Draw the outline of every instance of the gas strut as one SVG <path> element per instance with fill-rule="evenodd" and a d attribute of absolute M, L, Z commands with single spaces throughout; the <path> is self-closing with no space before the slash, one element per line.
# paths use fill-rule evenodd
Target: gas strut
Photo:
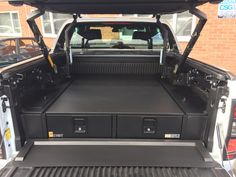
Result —
<path fill-rule="evenodd" d="M 184 64 L 193 48 L 200 35 L 201 32 L 207 20 L 206 14 L 199 10 L 200 9 L 194 8 L 188 12 L 198 17 L 199 19 L 198 24 L 197 24 L 195 29 L 192 35 L 191 34 L 191 38 L 187 45 L 187 46 L 184 51 L 181 57 L 178 66 L 177 64 L 174 73 L 179 73 L 181 70 Z"/>
<path fill-rule="evenodd" d="M 48 62 L 50 66 L 53 70 L 56 75 L 57 73 L 57 67 L 54 63 L 50 55 L 47 47 L 44 42 L 43 37 L 35 21 L 35 19 L 39 17 L 44 14 L 45 11 L 40 9 L 41 10 L 37 9 L 38 10 L 33 11 L 27 19 L 27 22 L 33 33 L 36 41 L 41 49 L 41 50 L 43 53 L 44 57 Z"/>

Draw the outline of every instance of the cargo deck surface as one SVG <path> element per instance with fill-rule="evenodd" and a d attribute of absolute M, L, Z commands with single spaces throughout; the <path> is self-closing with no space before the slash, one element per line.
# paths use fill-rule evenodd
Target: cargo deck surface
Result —
<path fill-rule="evenodd" d="M 125 114 L 146 114 L 171 115 L 182 115 L 183 113 L 179 107 L 170 96 L 158 80 L 158 78 L 151 77 L 147 77 L 117 76 L 85 76 L 78 79 L 74 80 L 70 86 L 65 91 L 54 103 L 47 111 L 47 114 L 74 113 L 90 113 Z"/>

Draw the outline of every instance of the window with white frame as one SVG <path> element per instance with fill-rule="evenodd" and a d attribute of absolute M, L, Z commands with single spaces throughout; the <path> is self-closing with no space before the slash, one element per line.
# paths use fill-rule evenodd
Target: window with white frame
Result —
<path fill-rule="evenodd" d="M 18 12 L 0 12 L 0 35 L 3 36 L 10 36 L 15 35 L 17 36 L 21 34 L 21 30 L 19 18 Z"/>
<path fill-rule="evenodd" d="M 190 38 L 194 28 L 195 24 L 195 19 L 192 14 L 190 14 L 187 10 L 186 12 L 175 14 L 164 15 L 160 18 L 166 20 L 171 26 L 179 41 L 188 41 Z"/>
<path fill-rule="evenodd" d="M 64 22 L 68 19 L 71 18 L 71 15 L 66 14 L 54 13 L 49 12 L 45 12 L 45 13 L 42 17 L 42 22 L 43 34 L 48 35 L 52 35 L 52 36 L 57 34 L 59 31 Z"/>

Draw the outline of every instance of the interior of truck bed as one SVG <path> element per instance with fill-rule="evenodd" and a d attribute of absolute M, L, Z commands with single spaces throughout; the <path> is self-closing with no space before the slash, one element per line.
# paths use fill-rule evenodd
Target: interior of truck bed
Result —
<path fill-rule="evenodd" d="M 217 168 L 218 164 L 211 157 L 202 140 L 206 130 L 207 120 L 206 103 L 189 87 L 174 85 L 167 80 L 160 77 L 160 67 L 156 56 L 143 57 L 131 56 L 127 58 L 121 57 L 75 57 L 71 69 L 71 78 L 67 79 L 36 93 L 30 94 L 25 97 L 21 114 L 21 119 L 26 142 L 13 162 L 0 171 L 0 176 L 18 177 L 23 176 L 27 177 L 42 176 L 46 177 L 55 176 L 79 176 L 83 177 L 113 176 L 122 177 L 126 176 L 181 177 L 191 176 L 196 177 L 223 177 L 228 175 L 222 168 Z"/>
<path fill-rule="evenodd" d="M 40 138 L 129 138 L 172 139 L 195 140 L 200 140 L 204 132 L 203 129 L 206 123 L 207 112 L 205 112 L 206 106 L 205 102 L 200 98 L 196 96 L 192 90 L 186 87 L 174 87 L 159 76 L 160 69 L 156 55 L 147 57 L 130 56 L 125 58 L 121 56 L 111 57 L 99 57 L 75 56 L 71 70 L 71 79 L 51 90 L 43 93 L 37 93 L 33 100 L 28 98 L 29 102 L 25 102 L 22 117 L 24 128 L 27 138 L 31 139 Z"/>
<path fill-rule="evenodd" d="M 159 74 L 160 69 L 156 57 L 138 58 L 129 58 L 118 57 L 114 58 L 80 57 L 75 57 L 71 70 L 71 78 L 44 92 L 35 94 L 33 98 L 25 100 L 21 118 L 27 142 L 12 164 L 16 168 L 11 171 L 2 171 L 3 174 L 8 172 L 12 176 L 53 176 L 57 175 L 72 176 L 115 176 L 119 177 L 130 176 L 148 176 L 169 177 L 174 176 L 178 177 L 191 176 L 198 177 L 202 176 L 217 177 L 222 177 L 226 175 L 225 170 L 215 168 L 217 164 L 212 158 L 202 142 L 207 120 L 206 103 L 191 90 L 187 87 L 174 86 L 166 80 L 161 78 Z"/>

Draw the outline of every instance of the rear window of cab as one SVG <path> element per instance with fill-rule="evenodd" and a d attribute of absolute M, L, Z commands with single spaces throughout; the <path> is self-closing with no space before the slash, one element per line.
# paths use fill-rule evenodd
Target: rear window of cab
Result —
<path fill-rule="evenodd" d="M 94 24 L 83 24 L 76 26 L 72 35 L 71 42 L 71 48 L 105 48 L 110 49 L 108 48 L 115 49 L 115 48 L 122 49 L 161 49 L 163 46 L 163 39 L 160 30 L 157 26 L 152 24 L 148 25 L 143 23 L 138 24 L 130 23 L 112 23 L 106 22 L 108 23 Z"/>

